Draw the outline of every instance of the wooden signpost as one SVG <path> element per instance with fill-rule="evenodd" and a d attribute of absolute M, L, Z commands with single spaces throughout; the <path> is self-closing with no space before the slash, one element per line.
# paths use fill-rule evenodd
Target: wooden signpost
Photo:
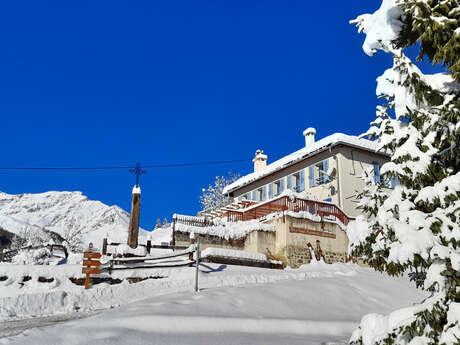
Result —
<path fill-rule="evenodd" d="M 99 265 L 100 267 L 101 263 L 99 260 L 93 260 L 101 258 L 101 253 L 93 252 L 93 245 L 94 244 L 90 243 L 87 251 L 83 253 L 85 254 L 83 256 L 84 258 L 82 272 L 84 274 L 86 274 L 85 283 L 85 289 L 89 289 L 90 278 L 90 274 L 100 274 L 100 270 Z"/>

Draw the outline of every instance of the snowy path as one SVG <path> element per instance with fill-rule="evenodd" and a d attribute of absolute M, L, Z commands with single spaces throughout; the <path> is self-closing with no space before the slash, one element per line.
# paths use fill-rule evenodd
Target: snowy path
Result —
<path fill-rule="evenodd" d="M 72 313 L 60 315 L 41 317 L 37 317 L 28 319 L 13 321 L 4 322 L 0 328 L 0 338 L 13 336 L 20 334 L 26 330 L 39 327 L 44 327 L 72 320 L 84 318 L 96 314 L 96 312 L 91 312 L 77 313 Z"/>
<path fill-rule="evenodd" d="M 239 287 L 225 286 L 224 282 L 232 275 L 220 273 L 215 279 L 203 280 L 203 289 L 199 294 L 189 290 L 157 295 L 152 291 L 144 296 L 150 297 L 115 308 L 87 318 L 70 321 L 47 327 L 26 330 L 22 335 L 0 339 L 0 344 L 18 345 L 22 344 L 51 345 L 64 344 L 68 345 L 79 344 L 134 344 L 138 345 L 149 344 L 284 344 L 345 344 L 363 315 L 370 312 L 386 313 L 393 309 L 408 305 L 423 298 L 422 294 L 410 286 L 406 279 L 388 277 L 370 270 L 343 265 L 339 266 L 329 265 L 325 267 L 312 267 L 305 279 L 285 278 L 275 282 L 271 279 L 257 284 L 246 284 Z M 260 274 L 287 276 L 289 271 L 271 271 L 259 270 Z"/>

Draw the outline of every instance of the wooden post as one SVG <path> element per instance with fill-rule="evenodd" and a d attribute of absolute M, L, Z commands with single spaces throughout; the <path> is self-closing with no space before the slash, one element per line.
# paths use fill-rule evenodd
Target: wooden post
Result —
<path fill-rule="evenodd" d="M 103 255 L 107 255 L 107 244 L 108 246 L 107 238 L 105 238 L 103 239 L 102 248 L 102 253 Z"/>
<path fill-rule="evenodd" d="M 172 233 L 171 245 L 172 245 L 174 251 L 175 243 L 175 227 L 177 216 L 175 213 L 173 216 Z"/>
<path fill-rule="evenodd" d="M 140 188 L 137 184 L 133 189 L 132 196 L 132 205 L 130 218 L 128 238 L 128 245 L 132 248 L 137 248 L 138 244 L 139 221 L 140 219 L 140 199 L 141 193 Z"/>
<path fill-rule="evenodd" d="M 101 265 L 100 261 L 96 260 L 91 260 L 93 259 L 97 259 L 101 257 L 100 253 L 93 252 L 93 245 L 94 244 L 90 243 L 86 252 L 84 252 L 84 258 L 82 272 L 86 275 L 85 280 L 85 289 L 88 289 L 90 284 L 90 274 L 99 274 L 100 272 L 99 266 Z"/>
<path fill-rule="evenodd" d="M 148 238 L 146 248 L 148 256 L 149 254 L 150 256 L 151 244 L 151 240 L 149 239 Z"/>
<path fill-rule="evenodd" d="M 195 235 L 192 231 L 190 234 L 190 245 L 194 245 L 195 243 Z M 193 252 L 189 253 L 189 260 L 192 261 L 193 261 Z"/>
<path fill-rule="evenodd" d="M 197 239 L 196 248 L 196 274 L 195 287 L 195 291 L 197 292 L 199 291 L 198 284 L 199 269 L 200 253 L 200 238 Z"/>

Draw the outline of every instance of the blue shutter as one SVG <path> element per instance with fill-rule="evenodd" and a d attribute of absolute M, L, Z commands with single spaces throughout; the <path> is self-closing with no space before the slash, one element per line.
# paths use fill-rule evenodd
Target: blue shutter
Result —
<path fill-rule="evenodd" d="M 398 179 L 396 177 L 392 177 L 391 180 L 391 188 L 394 189 L 398 183 Z"/>
<path fill-rule="evenodd" d="M 266 186 L 263 186 L 262 189 L 262 193 L 261 200 L 264 201 L 266 200 Z"/>
<path fill-rule="evenodd" d="M 380 184 L 381 183 L 380 170 L 379 164 L 377 162 L 373 162 L 374 174 L 374 180 L 376 184 Z"/>
<path fill-rule="evenodd" d="M 270 183 L 269 186 L 269 199 L 272 199 L 273 197 L 273 183 Z"/>
<path fill-rule="evenodd" d="M 284 190 L 284 179 L 281 179 L 280 182 L 280 187 L 279 194 L 281 194 Z"/>
<path fill-rule="evenodd" d="M 323 173 L 324 178 L 323 182 L 325 183 L 330 182 L 329 176 L 327 174 L 329 168 L 328 165 L 328 159 L 327 159 L 323 161 L 323 165 L 324 175 Z"/>
<path fill-rule="evenodd" d="M 314 179 L 314 166 L 310 166 L 309 169 L 309 187 L 311 188 L 315 186 Z"/>
<path fill-rule="evenodd" d="M 255 189 L 252 193 L 252 199 L 253 201 L 257 201 L 257 192 Z"/>
<path fill-rule="evenodd" d="M 289 174 L 287 177 L 287 188 L 288 190 L 292 188 L 292 184 L 291 177 Z"/>
<path fill-rule="evenodd" d="M 299 182 L 298 191 L 301 192 L 305 190 L 305 174 L 304 170 L 301 170 L 299 173 Z"/>

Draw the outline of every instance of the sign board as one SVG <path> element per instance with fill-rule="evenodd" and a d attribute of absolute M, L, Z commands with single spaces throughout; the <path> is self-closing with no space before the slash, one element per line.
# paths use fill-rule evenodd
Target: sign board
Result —
<path fill-rule="evenodd" d="M 97 259 L 102 257 L 101 253 L 91 252 L 84 252 L 84 258 L 89 259 Z"/>
<path fill-rule="evenodd" d="M 83 267 L 82 269 L 82 273 L 87 274 L 98 274 L 100 273 L 100 269 L 99 268 L 91 267 Z"/>
<path fill-rule="evenodd" d="M 84 260 L 83 263 L 84 266 L 89 266 L 87 267 L 96 266 L 100 266 L 101 264 L 101 262 L 96 260 Z"/>

